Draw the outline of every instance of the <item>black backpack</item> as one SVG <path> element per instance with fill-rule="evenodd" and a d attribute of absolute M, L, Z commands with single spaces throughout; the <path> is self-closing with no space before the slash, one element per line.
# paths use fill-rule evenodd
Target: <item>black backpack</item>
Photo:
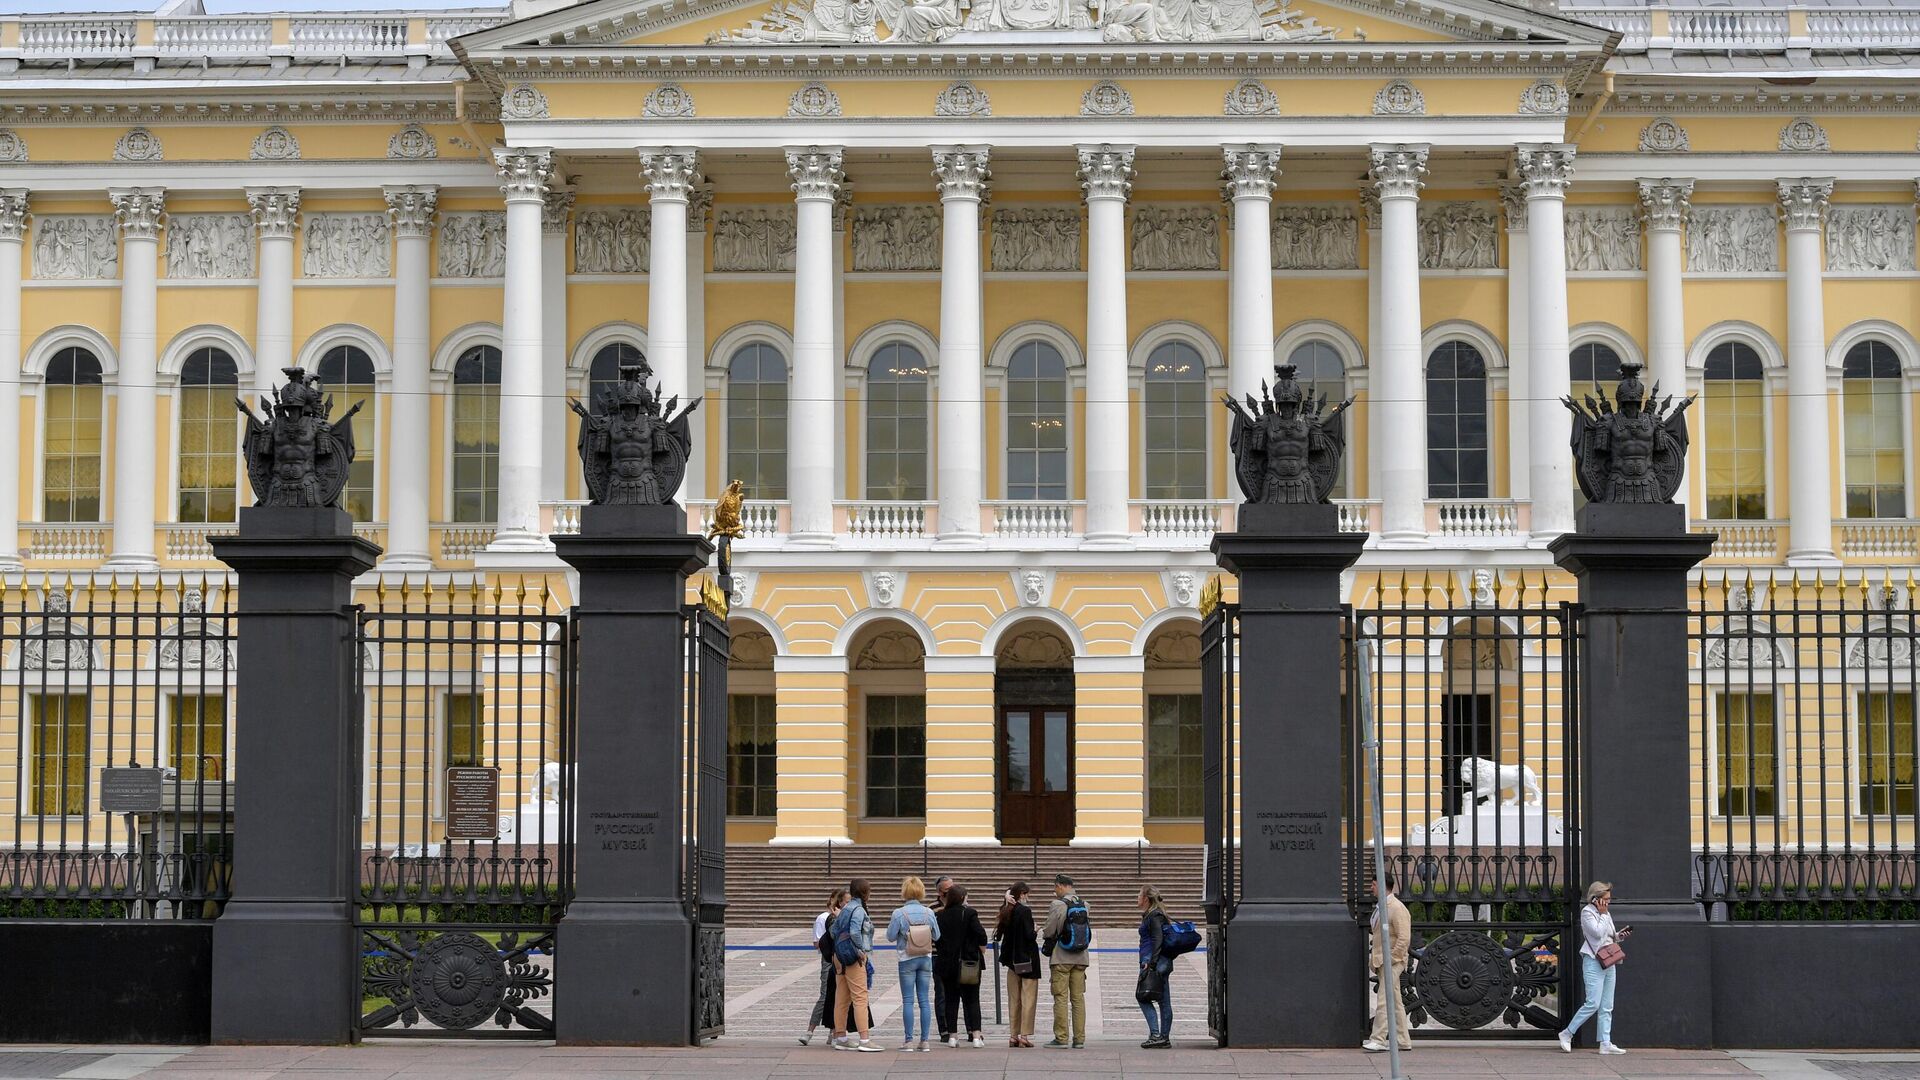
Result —
<path fill-rule="evenodd" d="M 1071 894 L 1065 898 L 1066 909 L 1063 928 L 1056 941 L 1057 948 L 1069 952 L 1082 952 L 1091 946 L 1091 929 L 1089 908 L 1077 894 Z"/>

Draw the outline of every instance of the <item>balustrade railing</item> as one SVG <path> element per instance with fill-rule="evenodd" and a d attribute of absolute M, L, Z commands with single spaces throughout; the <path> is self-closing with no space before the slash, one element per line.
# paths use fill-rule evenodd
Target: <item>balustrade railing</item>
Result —
<path fill-rule="evenodd" d="M 428 19 L 426 25 L 426 36 L 428 44 L 436 48 L 443 48 L 448 39 L 498 25 L 505 20 L 498 16 L 477 16 L 470 16 Z"/>
<path fill-rule="evenodd" d="M 409 18 L 385 12 L 279 16 L 287 21 L 288 43 L 277 50 L 273 40 L 275 15 L 157 17 L 153 18 L 113 14 L 89 14 L 66 16 L 27 16 L 19 18 L 18 45 L 10 49 L 0 46 L 0 55 L 35 61 L 130 59 L 136 56 L 206 60 L 210 58 L 265 59 L 279 50 L 306 59 L 399 57 L 409 53 L 447 55 L 447 39 L 501 24 L 505 16 L 488 12 L 437 13 L 426 19 L 424 41 L 409 43 Z M 141 45 L 143 23 L 152 26 L 151 45 Z"/>
<path fill-rule="evenodd" d="M 407 20 L 403 18 L 370 18 L 363 16 L 341 16 L 337 17 L 302 17 L 289 21 L 290 42 L 296 55 L 350 55 L 361 56 L 402 55 L 407 43 Z"/>
<path fill-rule="evenodd" d="M 855 542 L 878 543 L 894 543 L 924 539 L 928 534 L 928 510 L 936 504 L 926 501 L 862 501 L 838 504 L 843 508 L 846 519 L 846 536 Z"/>
<path fill-rule="evenodd" d="M 155 20 L 155 50 L 161 55 L 206 56 L 264 56 L 272 45 L 272 22 L 269 18 L 253 17 L 221 18 L 216 16 Z"/>
<path fill-rule="evenodd" d="M 211 537 L 236 534 L 237 524 L 230 523 L 168 523 L 160 526 L 164 558 L 170 562 L 209 562 L 215 558 L 210 542 Z"/>
<path fill-rule="evenodd" d="M 473 525 L 444 523 L 431 526 L 432 532 L 437 536 L 440 558 L 447 560 L 468 560 L 488 546 L 494 538 L 495 528 L 491 525 Z"/>
<path fill-rule="evenodd" d="M 1374 531 L 1374 514 L 1380 505 L 1379 500 L 1335 500 L 1339 515 L 1339 531 L 1345 533 L 1369 533 Z"/>
<path fill-rule="evenodd" d="M 1798 5 L 1806 12 L 1806 37 L 1794 40 L 1788 7 L 1735 6 L 1696 6 L 1667 8 L 1667 33 L 1657 37 L 1651 9 L 1561 5 L 1560 14 L 1622 33 L 1621 49 L 1638 50 L 1655 47 L 1686 51 L 1783 51 L 1791 46 L 1815 49 L 1863 49 L 1907 47 L 1920 35 L 1920 11 L 1912 6 L 1881 5 L 1853 7 L 1817 7 Z"/>
<path fill-rule="evenodd" d="M 1920 553 L 1920 527 L 1906 519 L 1845 520 L 1837 525 L 1839 552 L 1844 559 L 1910 559 Z"/>
<path fill-rule="evenodd" d="M 20 54 L 26 58 L 85 59 L 129 54 L 137 41 L 137 20 L 132 17 L 95 15 L 51 18 L 23 18 L 20 23 Z"/>
<path fill-rule="evenodd" d="M 996 537 L 1014 539 L 1064 539 L 1077 535 L 1076 508 L 1081 504 L 1070 501 L 1036 501 L 1009 500 L 988 502 L 985 506 L 991 515 L 993 532 Z"/>
<path fill-rule="evenodd" d="M 112 529 L 110 524 L 91 523 L 83 524 L 36 524 L 22 526 L 21 555 L 24 560 L 49 562 L 92 562 L 105 559 L 110 546 Z"/>
<path fill-rule="evenodd" d="M 1691 531 L 1718 534 L 1709 558 L 1744 560 L 1769 560 L 1778 556 L 1780 550 L 1779 535 L 1787 523 L 1778 521 L 1747 521 L 1705 520 L 1692 522 L 1690 526 Z"/>
<path fill-rule="evenodd" d="M 1911 48 L 1916 39 L 1920 39 L 1920 10 L 1908 7 L 1847 10 L 1815 9 L 1808 10 L 1808 32 L 1813 47 L 1885 48 L 1890 47 Z"/>
<path fill-rule="evenodd" d="M 1136 500 L 1132 503 L 1137 510 L 1140 534 L 1149 540 L 1181 545 L 1207 544 L 1215 532 L 1231 527 L 1227 516 L 1236 502 L 1229 500 Z"/>
<path fill-rule="evenodd" d="M 781 519 L 782 512 L 789 504 L 783 500 L 748 500 L 742 505 L 741 522 L 746 534 L 741 539 L 747 541 L 761 541 L 778 539 L 785 531 Z M 716 500 L 689 500 L 687 505 L 696 515 L 696 527 L 703 533 L 711 527 Z"/>
<path fill-rule="evenodd" d="M 1448 542 L 1502 543 L 1515 541 L 1523 535 L 1520 525 L 1520 503 L 1511 500 L 1473 499 L 1469 500 L 1436 500 L 1428 502 L 1434 514 L 1434 535 L 1436 539 Z"/>
<path fill-rule="evenodd" d="M 1675 48 L 1742 50 L 1786 47 L 1788 16 L 1784 9 L 1715 9 L 1677 9 L 1669 12 L 1671 34 Z"/>

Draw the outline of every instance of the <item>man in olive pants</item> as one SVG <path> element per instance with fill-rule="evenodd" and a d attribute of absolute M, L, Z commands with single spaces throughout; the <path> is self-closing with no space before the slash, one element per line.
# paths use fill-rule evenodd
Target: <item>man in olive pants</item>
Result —
<path fill-rule="evenodd" d="M 1084 947 L 1074 951 L 1066 950 L 1060 940 L 1067 930 L 1069 908 L 1086 907 L 1075 893 L 1073 879 L 1064 873 L 1055 878 L 1055 897 L 1050 906 L 1043 932 L 1043 950 L 1049 955 L 1053 1014 L 1054 1036 L 1047 1048 L 1084 1048 L 1086 1041 L 1086 1013 L 1085 992 L 1090 942 L 1090 930 Z M 1069 1042 L 1069 1017 L 1071 1021 L 1071 1042 Z"/>

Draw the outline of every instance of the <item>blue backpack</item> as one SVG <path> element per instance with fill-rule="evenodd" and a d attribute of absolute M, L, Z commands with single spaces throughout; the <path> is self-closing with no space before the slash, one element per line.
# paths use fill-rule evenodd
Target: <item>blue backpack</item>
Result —
<path fill-rule="evenodd" d="M 1161 956 L 1176 957 L 1194 951 L 1202 942 L 1202 936 L 1191 921 L 1170 921 L 1162 937 Z"/>
<path fill-rule="evenodd" d="M 855 909 L 853 904 L 848 903 L 836 917 L 833 923 L 831 932 L 835 957 L 843 965 L 855 965 L 861 961 L 860 953 L 854 940 L 854 928 L 852 916 Z"/>
<path fill-rule="evenodd" d="M 1085 903 L 1075 894 L 1067 898 L 1063 928 L 1055 944 L 1060 950 L 1068 952 L 1081 952 L 1089 948 L 1091 943 L 1090 913 Z"/>

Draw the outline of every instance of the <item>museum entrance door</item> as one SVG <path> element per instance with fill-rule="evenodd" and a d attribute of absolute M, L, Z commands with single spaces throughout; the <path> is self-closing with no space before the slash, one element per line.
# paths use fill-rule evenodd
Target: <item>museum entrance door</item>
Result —
<path fill-rule="evenodd" d="M 999 838 L 1006 842 L 1063 842 L 1072 838 L 1074 826 L 1073 746 L 1074 742 L 1073 674 L 1025 673 L 1002 675 L 997 681 Z"/>

